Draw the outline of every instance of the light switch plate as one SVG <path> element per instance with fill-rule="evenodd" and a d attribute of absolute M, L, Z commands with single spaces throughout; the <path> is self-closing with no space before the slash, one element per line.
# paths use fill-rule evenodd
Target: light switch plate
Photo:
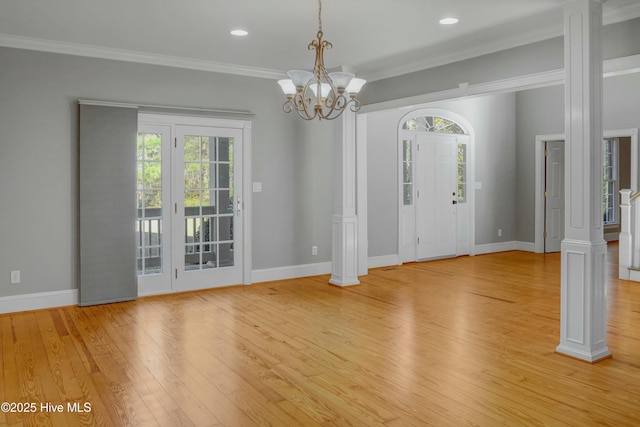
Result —
<path fill-rule="evenodd" d="M 13 284 L 18 284 L 21 282 L 20 271 L 11 271 L 11 276 L 10 283 Z"/>

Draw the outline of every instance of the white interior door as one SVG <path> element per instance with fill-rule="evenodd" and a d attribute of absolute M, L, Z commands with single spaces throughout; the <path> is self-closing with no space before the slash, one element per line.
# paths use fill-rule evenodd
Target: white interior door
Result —
<path fill-rule="evenodd" d="M 456 256 L 457 234 L 457 146 L 455 136 L 418 133 L 417 138 L 417 150 L 418 166 L 416 172 L 416 193 L 417 209 L 416 213 L 417 243 L 417 260 L 431 259 Z"/>
<path fill-rule="evenodd" d="M 561 243 L 564 237 L 564 197 L 565 193 L 564 188 L 564 141 L 547 141 L 545 149 L 545 239 L 544 252 L 557 252 L 561 251 Z"/>

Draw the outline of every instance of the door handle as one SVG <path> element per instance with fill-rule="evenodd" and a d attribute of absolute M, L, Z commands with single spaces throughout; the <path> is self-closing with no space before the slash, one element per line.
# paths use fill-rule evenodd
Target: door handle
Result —
<path fill-rule="evenodd" d="M 239 217 L 241 216 L 241 201 L 239 197 L 237 197 L 237 207 L 236 212 Z"/>

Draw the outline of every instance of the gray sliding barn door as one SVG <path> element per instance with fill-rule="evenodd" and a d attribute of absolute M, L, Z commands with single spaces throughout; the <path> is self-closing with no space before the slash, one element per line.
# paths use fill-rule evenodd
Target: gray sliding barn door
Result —
<path fill-rule="evenodd" d="M 79 293 L 81 306 L 137 299 L 136 248 L 135 234 L 136 210 L 136 165 L 137 109 L 132 107 L 109 106 L 79 103 L 79 160 L 80 274 Z"/>

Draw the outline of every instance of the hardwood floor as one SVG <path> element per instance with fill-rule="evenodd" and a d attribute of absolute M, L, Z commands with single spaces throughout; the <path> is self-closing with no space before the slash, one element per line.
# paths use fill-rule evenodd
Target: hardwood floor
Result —
<path fill-rule="evenodd" d="M 559 254 L 541 255 L 516 251 L 371 270 L 359 286 L 343 289 L 328 285 L 328 276 L 324 276 L 141 299 L 135 302 L 81 308 L 69 307 L 0 316 L 2 368 L 0 402 L 13 402 L 12 409 L 31 412 L 0 412 L 0 425 L 79 425 L 240 426 L 263 425 L 290 426 L 339 425 L 383 426 L 460 425 L 503 426 L 523 425 L 576 426 L 603 425 L 640 425 L 640 283 L 616 280 L 616 245 L 610 246 L 608 298 L 608 345 L 614 357 L 593 365 L 554 353 L 559 341 Z"/>

